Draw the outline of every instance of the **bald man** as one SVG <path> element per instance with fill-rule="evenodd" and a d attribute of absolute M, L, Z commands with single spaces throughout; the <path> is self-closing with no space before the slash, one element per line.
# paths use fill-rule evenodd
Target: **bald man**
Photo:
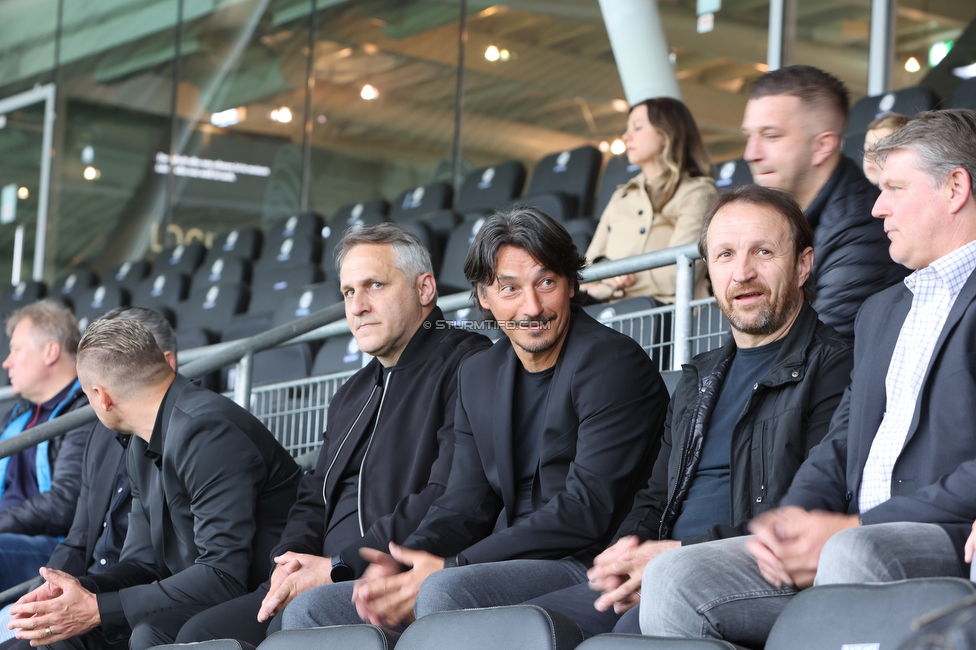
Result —
<path fill-rule="evenodd" d="M 744 156 L 757 184 L 786 191 L 798 202 L 814 231 L 813 245 L 816 255 L 811 276 L 815 296 L 814 307 L 822 321 L 844 335 L 853 336 L 855 315 L 866 298 L 900 281 L 908 273 L 906 269 L 892 260 L 888 253 L 888 240 L 881 221 L 870 216 L 879 192 L 866 178 L 860 167 L 842 153 L 842 143 L 849 107 L 848 91 L 843 83 L 828 73 L 811 66 L 799 65 L 779 69 L 761 76 L 753 84 L 741 127 L 748 140 Z"/>

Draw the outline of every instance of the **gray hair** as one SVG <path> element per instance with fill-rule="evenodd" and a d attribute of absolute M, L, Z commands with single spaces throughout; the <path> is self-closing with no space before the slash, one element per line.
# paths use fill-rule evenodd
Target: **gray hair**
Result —
<path fill-rule="evenodd" d="M 945 109 L 921 112 L 905 125 L 877 143 L 866 156 L 882 167 L 888 156 L 896 150 L 910 149 L 915 152 L 919 170 L 928 176 L 932 185 L 937 186 L 945 181 L 953 170 L 962 167 L 969 175 L 971 192 L 976 196 L 976 111 L 968 109 Z"/>
<path fill-rule="evenodd" d="M 348 229 L 335 249 L 336 269 L 340 273 L 345 256 L 355 246 L 365 244 L 387 244 L 393 247 L 395 254 L 394 265 L 411 281 L 425 273 L 434 274 L 430 254 L 419 238 L 400 226 L 390 223 L 382 223 L 370 226 L 354 226 Z"/>
<path fill-rule="evenodd" d="M 78 368 L 91 376 L 95 381 L 107 384 L 123 393 L 130 394 L 133 388 L 138 389 L 156 383 L 172 372 L 160 348 L 147 328 L 137 320 L 122 318 L 106 319 L 102 318 L 90 323 L 78 346 Z"/>
<path fill-rule="evenodd" d="M 60 303 L 49 299 L 45 299 L 25 306 L 15 311 L 6 319 L 6 333 L 9 339 L 18 324 L 25 319 L 29 320 L 35 333 L 41 334 L 46 337 L 44 342 L 53 341 L 59 344 L 62 353 L 74 357 L 76 353 L 79 341 L 79 334 L 77 321 L 69 309 Z"/>
<path fill-rule="evenodd" d="M 128 319 L 140 322 L 151 334 L 161 350 L 170 352 L 176 355 L 178 350 L 175 332 L 169 322 L 157 312 L 143 307 L 130 307 L 122 306 L 114 308 L 99 318 L 104 319 Z"/>

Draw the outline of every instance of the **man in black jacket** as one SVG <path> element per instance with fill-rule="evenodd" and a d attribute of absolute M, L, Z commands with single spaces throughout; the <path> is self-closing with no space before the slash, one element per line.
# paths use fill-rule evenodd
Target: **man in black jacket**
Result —
<path fill-rule="evenodd" d="M 796 199 L 813 228 L 816 256 L 811 273 L 814 306 L 822 321 L 846 336 L 853 336 L 855 315 L 867 297 L 898 282 L 906 275 L 905 269 L 891 260 L 887 252 L 888 243 L 882 223 L 870 215 L 879 190 L 866 179 L 860 167 L 844 155 L 841 148 L 849 106 L 848 92 L 842 81 L 812 66 L 798 65 L 777 69 L 760 77 L 753 83 L 743 119 L 742 129 L 748 139 L 744 156 L 757 184 L 786 191 Z"/>
<path fill-rule="evenodd" d="M 795 201 L 780 191 L 749 185 L 719 196 L 705 215 L 699 248 L 707 264 L 719 306 L 731 324 L 732 338 L 720 349 L 701 354 L 686 365 L 670 406 L 662 446 L 647 487 L 636 496 L 633 510 L 618 530 L 616 542 L 597 557 L 589 573 L 590 583 L 554 593 L 531 602 L 570 614 L 588 636 L 610 631 L 639 634 L 638 609 L 643 569 L 652 558 L 679 546 L 747 534 L 746 523 L 758 514 L 776 506 L 810 449 L 821 441 L 849 378 L 853 356 L 849 342 L 821 322 L 808 302 L 813 232 Z M 646 583 L 644 593 L 658 587 Z"/>
<path fill-rule="evenodd" d="M 37 570 L 48 558 L 58 542 L 58 537 L 66 534 L 71 525 L 81 484 L 82 456 L 92 427 L 84 424 L 52 440 L 44 442 L 0 461 L 0 591 L 37 577 Z M 57 303 L 46 300 L 23 307 L 8 318 L 6 331 L 10 339 L 10 353 L 2 365 L 8 370 L 12 389 L 20 398 L 5 422 L 0 440 L 9 439 L 32 427 L 87 404 L 87 400 L 76 379 L 75 354 L 79 339 L 77 323 L 69 310 Z"/>
<path fill-rule="evenodd" d="M 454 447 L 454 424 L 458 367 L 463 360 L 491 345 L 487 338 L 472 332 L 448 328 L 436 303 L 436 288 L 428 252 L 416 237 L 394 224 L 349 230 L 335 251 L 349 326 L 361 350 L 375 358 L 346 382 L 331 400 L 324 443 L 315 468 L 302 479 L 299 496 L 273 554 L 276 567 L 270 579 L 254 592 L 208 610 L 186 623 L 177 640 L 183 642 L 232 637 L 258 645 L 272 625 L 280 628 L 280 617 L 274 617 L 298 595 L 311 588 L 360 578 L 368 563 L 358 553 L 361 548 L 386 549 L 390 542 L 400 543 L 414 530 L 447 483 Z"/>
<path fill-rule="evenodd" d="M 464 362 L 459 371 L 454 460 L 447 487 L 415 531 L 400 545 L 390 544 L 391 555 L 363 548 L 363 555 L 374 562 L 354 589 L 320 588 L 299 596 L 284 612 L 284 628 L 369 621 L 391 626 L 402 625 L 417 617 L 438 611 L 515 603 L 585 581 L 587 565 L 604 546 L 630 508 L 634 494 L 646 480 L 650 462 L 659 446 L 668 398 L 663 382 L 647 355 L 634 340 L 600 324 L 578 309 L 579 271 L 584 263 L 565 228 L 538 210 L 520 207 L 491 216 L 478 232 L 466 259 L 465 272 L 483 309 L 490 311 L 506 336 L 487 351 Z"/>
<path fill-rule="evenodd" d="M 121 561 L 104 573 L 75 578 L 64 572 L 41 568 L 46 583 L 10 608 L 18 638 L 62 648 L 128 647 L 137 650 L 172 642 L 185 620 L 211 606 L 242 595 L 261 584 L 270 571 L 269 555 L 284 526 L 287 511 L 293 503 L 302 471 L 260 421 L 231 401 L 198 386 L 173 371 L 147 329 L 135 320 L 96 320 L 88 328 L 78 347 L 78 376 L 97 416 L 111 430 L 130 435 L 127 464 L 132 490 L 132 509 Z"/>

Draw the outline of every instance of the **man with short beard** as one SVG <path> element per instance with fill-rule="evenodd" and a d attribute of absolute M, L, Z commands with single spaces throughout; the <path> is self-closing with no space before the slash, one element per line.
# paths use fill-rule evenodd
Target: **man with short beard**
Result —
<path fill-rule="evenodd" d="M 853 362 L 851 344 L 820 320 L 809 302 L 810 271 L 813 263 L 812 230 L 796 202 L 784 192 L 750 185 L 719 196 L 705 214 L 699 244 L 701 255 L 706 261 L 719 307 L 732 325 L 732 336 L 722 348 L 703 353 L 686 365 L 670 406 L 661 450 L 646 488 L 637 495 L 632 512 L 619 528 L 614 544 L 598 556 L 589 572 L 589 582 L 530 601 L 568 614 L 578 622 L 586 636 L 612 631 L 639 634 L 638 608 L 644 567 L 655 557 L 671 549 L 706 541 L 747 534 L 747 522 L 758 514 L 776 506 L 810 449 L 822 440 L 846 385 Z M 645 583 L 644 595 L 659 586 Z"/>

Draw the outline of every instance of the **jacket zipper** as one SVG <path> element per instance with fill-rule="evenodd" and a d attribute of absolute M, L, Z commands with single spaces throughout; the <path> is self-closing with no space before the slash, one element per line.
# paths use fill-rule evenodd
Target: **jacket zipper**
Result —
<path fill-rule="evenodd" d="M 765 481 L 766 475 L 765 460 L 766 440 L 765 442 L 766 434 L 766 429 L 764 426 L 761 433 L 760 459 L 761 457 L 760 494 L 756 499 L 756 503 L 762 503 L 764 498 L 765 490 Z"/>
<path fill-rule="evenodd" d="M 375 393 L 376 387 L 374 387 L 356 418 L 345 435 L 327 469 L 323 479 L 323 491 L 322 489 L 323 504 L 327 507 L 327 499 L 326 494 L 328 478 L 342 448 L 353 430 L 363 414 L 371 399 L 373 394 Z"/>
<path fill-rule="evenodd" d="M 388 391 L 388 386 L 393 373 L 389 371 L 384 382 L 384 388 L 380 403 L 373 424 L 361 464 L 358 477 L 357 494 L 357 511 L 359 527 L 361 536 L 365 535 L 363 520 L 362 495 L 362 484 L 363 470 L 371 445 Z"/>

